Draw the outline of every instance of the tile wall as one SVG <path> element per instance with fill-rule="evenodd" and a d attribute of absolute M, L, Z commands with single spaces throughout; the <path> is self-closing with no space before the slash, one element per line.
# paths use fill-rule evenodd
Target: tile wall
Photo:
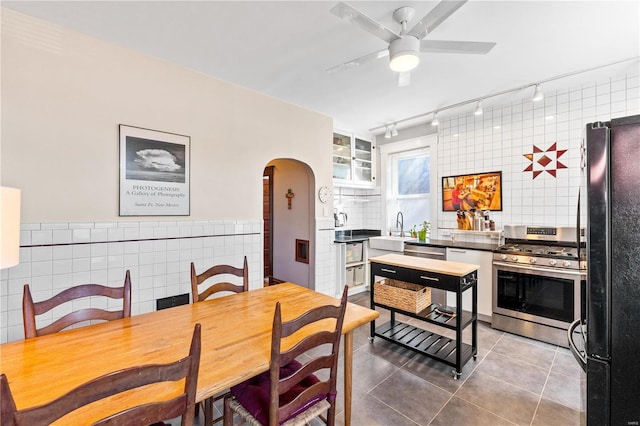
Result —
<path fill-rule="evenodd" d="M 498 230 L 509 224 L 575 226 L 578 188 L 581 180 L 581 145 L 586 124 L 595 121 L 607 121 L 613 118 L 640 114 L 640 73 L 632 73 L 589 82 L 553 92 L 545 91 L 545 100 L 533 103 L 530 99 L 531 93 L 527 93 L 525 98 L 502 105 L 484 107 L 484 114 L 478 117 L 471 114 L 463 114 L 441 119 L 438 131 L 438 154 L 437 158 L 438 182 L 437 205 L 442 205 L 442 177 L 482 172 L 501 171 L 503 187 L 503 211 L 490 214 Z M 380 189 L 335 188 L 334 207 L 340 204 L 349 217 L 347 228 L 363 228 L 380 229 L 383 225 Z M 555 159 L 568 167 L 557 169 L 555 177 L 546 171 L 557 167 L 555 160 L 544 167 L 537 163 L 534 170 L 544 170 L 535 179 L 532 172 L 523 171 L 533 163 L 524 156 L 533 152 L 534 145 L 544 151 L 551 148 L 554 143 L 557 150 L 568 150 Z M 451 238 L 451 232 L 456 226 L 456 214 L 440 211 L 432 229 L 432 238 Z M 495 235 L 479 235 L 466 232 L 456 234 L 455 239 L 481 242 L 495 242 Z M 549 156 L 559 155 L 551 150 Z"/>
<path fill-rule="evenodd" d="M 23 285 L 29 283 L 35 301 L 48 298 L 70 286 L 90 282 L 114 286 L 122 285 L 126 269 L 130 270 L 132 282 L 132 315 L 149 312 L 156 310 L 156 299 L 190 292 L 190 262 L 194 262 L 198 271 L 216 263 L 241 266 L 244 254 L 248 260 L 250 289 L 263 287 L 263 222 L 259 221 L 152 221 L 138 222 L 21 224 L 20 262 L 18 266 L 0 272 L 0 343 L 23 339 L 22 304 Z M 316 222 L 315 269 L 316 290 L 326 294 L 336 295 L 336 275 L 333 218 L 320 218 Z M 67 312 L 58 310 L 38 318 L 41 323 L 48 323 Z M 81 301 L 83 305 L 104 301 Z"/>
<path fill-rule="evenodd" d="M 605 121 L 618 117 L 640 114 L 640 75 L 636 73 L 590 82 L 555 92 L 545 92 L 544 101 L 532 102 L 529 98 L 496 107 L 485 107 L 483 116 L 460 115 L 440 121 L 438 148 L 438 205 L 442 204 L 442 177 L 481 172 L 502 171 L 503 207 L 502 212 L 492 212 L 491 217 L 496 223 L 496 228 L 500 229 L 506 224 L 518 224 L 575 226 L 578 190 L 581 179 L 581 145 L 586 124 L 595 121 Z M 568 168 L 557 169 L 555 177 L 545 171 L 556 167 L 554 160 L 544 168 L 539 164 L 534 164 L 536 170 L 544 170 L 535 179 L 532 172 L 523 171 L 533 163 L 523 155 L 533 153 L 534 145 L 544 151 L 549 150 L 555 143 L 558 150 L 568 151 L 556 159 Z M 440 234 L 444 234 L 456 226 L 456 213 L 440 212 L 437 222 Z M 555 160 L 558 151 L 550 151 L 549 156 Z"/>
<path fill-rule="evenodd" d="M 156 299 L 184 293 L 190 294 L 190 262 L 194 262 L 198 271 L 212 264 L 223 263 L 241 266 L 243 255 L 247 255 L 250 274 L 250 288 L 262 287 L 262 257 L 262 222 L 214 221 L 143 222 L 22 224 L 20 262 L 18 266 L 3 271 L 0 285 L 1 337 L 3 342 L 23 338 L 21 301 L 24 283 L 30 285 L 34 300 L 49 298 L 69 286 L 91 282 L 114 286 L 122 285 L 125 270 L 130 269 L 132 282 L 132 315 L 156 310 Z M 38 319 L 44 323 L 61 316 L 65 312 L 57 311 Z"/>
<path fill-rule="evenodd" d="M 380 187 L 372 188 L 360 188 L 334 187 L 334 209 L 346 213 L 348 217 L 347 223 L 344 229 L 372 229 L 376 230 L 381 228 L 383 222 L 382 217 L 382 199 Z"/>

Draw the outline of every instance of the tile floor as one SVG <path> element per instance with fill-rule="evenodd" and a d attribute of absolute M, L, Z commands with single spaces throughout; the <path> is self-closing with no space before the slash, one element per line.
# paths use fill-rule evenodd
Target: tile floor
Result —
<path fill-rule="evenodd" d="M 359 327 L 354 335 L 352 426 L 476 425 L 481 426 L 514 425 L 567 426 L 584 424 L 584 406 L 581 400 L 581 386 L 584 386 L 585 376 L 568 349 L 532 340 L 493 329 L 488 324 L 480 322 L 478 326 L 478 357 L 466 364 L 459 379 L 453 380 L 451 367 L 387 342 L 379 338 L 369 343 L 369 326 Z M 448 335 L 449 332 L 418 320 L 397 315 L 396 318 L 420 327 Z M 342 380 L 339 372 L 337 425 L 343 425 Z M 350 297 L 351 302 L 369 307 L 369 292 Z M 379 308 L 381 315 L 378 324 L 388 320 L 388 311 Z M 470 329 L 462 336 L 470 344 Z M 318 421 L 311 426 L 322 424 Z"/>

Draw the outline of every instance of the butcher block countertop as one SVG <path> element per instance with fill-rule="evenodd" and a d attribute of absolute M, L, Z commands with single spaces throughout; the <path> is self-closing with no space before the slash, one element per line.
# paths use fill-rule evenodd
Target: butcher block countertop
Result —
<path fill-rule="evenodd" d="M 402 254 L 385 254 L 385 255 L 369 258 L 368 260 L 373 263 L 377 263 L 400 267 L 437 273 L 447 275 L 462 277 L 479 269 L 479 265 L 432 259 L 401 255 Z"/>

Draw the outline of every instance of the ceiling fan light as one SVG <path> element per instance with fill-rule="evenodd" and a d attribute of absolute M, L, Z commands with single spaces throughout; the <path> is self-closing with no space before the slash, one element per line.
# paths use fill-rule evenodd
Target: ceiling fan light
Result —
<path fill-rule="evenodd" d="M 398 72 L 405 72 L 415 69 L 419 63 L 419 57 L 413 53 L 409 52 L 404 52 L 406 53 L 399 54 L 392 58 L 390 62 L 390 66 L 391 70 Z"/>
<path fill-rule="evenodd" d="M 400 72 L 404 72 L 412 70 L 418 65 L 420 60 L 418 55 L 420 47 L 420 42 L 416 37 L 410 36 L 405 36 L 394 40 L 389 44 L 390 67 L 393 71 Z"/>
<path fill-rule="evenodd" d="M 391 136 L 391 126 L 387 126 L 386 129 L 384 137 L 387 139 L 389 139 Z"/>
<path fill-rule="evenodd" d="M 532 99 L 535 102 L 539 101 L 544 99 L 544 93 L 541 91 L 540 86 L 541 85 L 537 84 L 536 83 L 534 93 Z"/>
<path fill-rule="evenodd" d="M 479 100 L 476 105 L 474 112 L 474 115 L 478 116 L 483 114 L 482 100 Z"/>

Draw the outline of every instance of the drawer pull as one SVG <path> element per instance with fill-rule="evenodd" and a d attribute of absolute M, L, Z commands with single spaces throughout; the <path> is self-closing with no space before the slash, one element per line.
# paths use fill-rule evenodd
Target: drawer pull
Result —
<path fill-rule="evenodd" d="M 385 269 L 386 268 L 381 268 L 381 271 L 395 274 L 396 272 L 395 270 Z"/>
<path fill-rule="evenodd" d="M 424 276 L 420 276 L 420 278 L 432 281 L 439 281 L 439 278 L 433 277 Z"/>

